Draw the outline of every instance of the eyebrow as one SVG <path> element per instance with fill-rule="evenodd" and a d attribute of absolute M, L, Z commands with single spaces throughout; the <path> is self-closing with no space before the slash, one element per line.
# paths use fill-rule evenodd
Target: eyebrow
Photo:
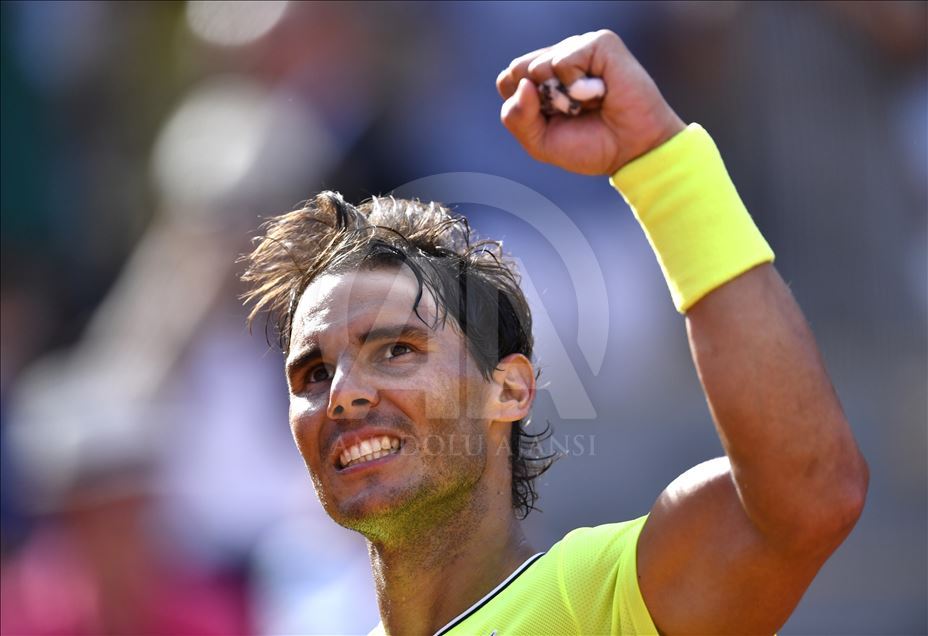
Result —
<path fill-rule="evenodd" d="M 430 330 L 424 326 L 420 326 L 412 324 L 402 324 L 374 328 L 360 334 L 356 340 L 363 345 L 370 341 L 375 341 L 403 339 L 421 342 L 429 341 Z M 321 349 L 314 341 L 285 365 L 286 377 L 290 380 L 295 373 L 322 357 Z"/>

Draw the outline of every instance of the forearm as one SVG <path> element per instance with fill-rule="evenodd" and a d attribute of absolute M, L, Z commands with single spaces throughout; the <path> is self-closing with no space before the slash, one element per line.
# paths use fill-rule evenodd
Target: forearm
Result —
<path fill-rule="evenodd" d="M 728 455 L 741 504 L 755 526 L 768 536 L 787 542 L 818 540 L 815 535 L 837 536 L 858 514 L 866 485 L 866 471 L 810 331 L 794 299 L 772 264 L 774 255 L 744 207 L 710 138 L 699 126 L 693 126 L 618 172 L 612 180 L 632 207 L 659 260 L 677 309 L 686 315 L 692 352 L 717 428 Z"/>
<path fill-rule="evenodd" d="M 655 252 L 676 309 L 685 315 L 694 359 L 729 460 L 710 461 L 686 471 L 659 495 L 635 546 L 636 573 L 642 597 L 655 625 L 665 633 L 770 633 L 783 624 L 823 562 L 844 537 L 860 513 L 868 475 L 803 316 L 773 266 L 774 254 L 743 204 L 708 133 L 695 123 L 684 127 L 649 76 L 614 33 L 601 31 L 571 38 L 517 58 L 498 77 L 497 86 L 504 101 L 500 119 L 532 157 L 581 174 L 608 174 L 630 207 Z M 585 104 L 579 117 L 543 116 L 536 85 L 552 81 L 569 88 L 582 77 L 601 77 L 606 89 L 601 102 Z"/>
<path fill-rule="evenodd" d="M 867 471 L 808 326 L 795 300 L 772 264 L 767 263 L 754 268 L 706 295 L 685 313 L 692 355 L 722 442 L 731 462 L 733 478 L 746 513 L 762 533 L 783 542 L 801 544 L 826 536 L 843 535 L 858 517 L 866 489 Z"/>

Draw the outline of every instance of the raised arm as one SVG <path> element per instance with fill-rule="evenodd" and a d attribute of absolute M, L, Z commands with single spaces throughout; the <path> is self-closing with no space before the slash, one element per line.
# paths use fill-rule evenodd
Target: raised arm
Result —
<path fill-rule="evenodd" d="M 809 328 L 784 282 L 771 264 L 763 264 L 709 293 L 687 312 L 687 326 L 693 357 L 727 457 L 695 467 L 670 485 L 656 502 L 639 542 L 640 586 L 657 624 L 665 633 L 771 633 L 783 625 L 824 561 L 841 543 L 860 515 L 867 486 L 867 471 L 830 383 Z"/>
<path fill-rule="evenodd" d="M 498 78 L 504 124 L 534 158 L 585 174 L 615 175 L 614 180 L 635 210 L 657 253 L 679 309 L 684 312 L 693 356 L 726 457 L 697 466 L 673 482 L 657 500 L 638 543 L 640 589 L 655 623 L 663 633 L 770 633 L 782 626 L 825 560 L 844 539 L 861 512 L 867 486 L 867 471 L 825 370 L 811 332 L 790 292 L 765 254 L 770 252 L 745 211 L 719 212 L 741 205 L 720 164 L 710 176 L 723 194 L 707 193 L 703 175 L 688 174 L 712 163 L 711 153 L 687 164 L 688 143 L 704 148 L 665 102 L 654 83 L 614 33 L 603 31 L 573 38 L 519 58 Z M 603 77 L 607 96 L 577 118 L 541 116 L 535 84 L 555 76 L 566 86 L 582 75 Z M 734 266 L 718 255 L 731 251 Z"/>

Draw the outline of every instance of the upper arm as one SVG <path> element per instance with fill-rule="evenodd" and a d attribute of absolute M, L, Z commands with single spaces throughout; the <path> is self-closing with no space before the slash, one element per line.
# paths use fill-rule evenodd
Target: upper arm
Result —
<path fill-rule="evenodd" d="M 703 463 L 688 471 L 668 486 L 655 503 L 638 542 L 638 573 L 641 592 L 655 625 L 664 634 L 689 633 L 774 633 L 786 621 L 829 553 L 795 553 L 776 546 L 760 533 L 745 513 L 732 477 L 728 459 L 723 457 Z"/>

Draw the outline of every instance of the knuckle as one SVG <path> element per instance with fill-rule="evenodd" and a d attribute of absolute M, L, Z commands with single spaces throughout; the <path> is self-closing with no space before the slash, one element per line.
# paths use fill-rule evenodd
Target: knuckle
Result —
<path fill-rule="evenodd" d="M 528 66 L 527 71 L 528 76 L 537 81 L 545 79 L 551 74 L 551 58 L 547 56 L 533 60 Z"/>
<path fill-rule="evenodd" d="M 497 84 L 499 85 L 507 83 L 512 82 L 515 75 L 515 68 L 512 66 L 510 66 L 505 69 L 501 71 L 497 77 Z"/>
<path fill-rule="evenodd" d="M 496 85 L 498 89 L 502 90 L 509 81 L 509 70 L 504 70 L 497 76 L 496 81 Z"/>
<path fill-rule="evenodd" d="M 563 51 L 551 57 L 551 63 L 552 67 L 559 70 L 566 66 L 570 63 L 573 56 L 573 51 Z"/>
<path fill-rule="evenodd" d="M 515 122 L 519 115 L 520 111 L 520 105 L 506 102 L 501 110 L 500 117 L 503 124 L 509 127 Z"/>
<path fill-rule="evenodd" d="M 533 67 L 528 70 L 527 77 L 534 82 L 538 83 L 543 80 L 543 75 L 539 67 Z"/>

